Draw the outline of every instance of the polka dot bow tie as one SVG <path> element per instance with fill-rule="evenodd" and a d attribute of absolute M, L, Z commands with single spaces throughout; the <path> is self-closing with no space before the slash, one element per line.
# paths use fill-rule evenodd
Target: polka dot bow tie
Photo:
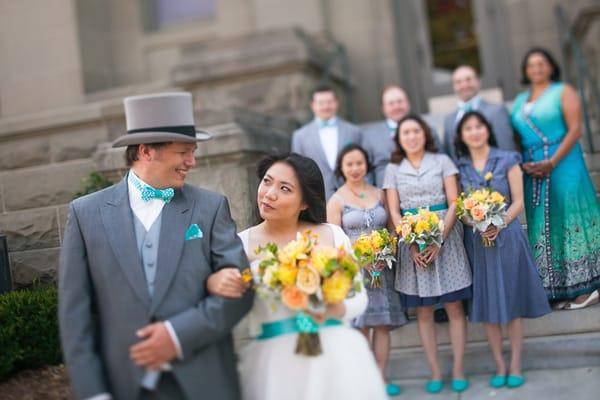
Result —
<path fill-rule="evenodd" d="M 150 186 L 144 184 L 134 177 L 133 177 L 132 181 L 135 187 L 140 191 L 142 200 L 145 202 L 147 202 L 153 199 L 158 199 L 162 200 L 166 203 L 169 203 L 172 199 L 174 195 L 174 189 L 170 188 L 164 189 L 157 189 Z"/>

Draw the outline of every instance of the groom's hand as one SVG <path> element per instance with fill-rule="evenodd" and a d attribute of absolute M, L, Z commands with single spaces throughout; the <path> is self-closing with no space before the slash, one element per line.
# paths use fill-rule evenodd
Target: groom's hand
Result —
<path fill-rule="evenodd" d="M 163 364 L 171 361 L 177 357 L 177 353 L 176 348 L 166 327 L 164 322 L 159 322 L 148 325 L 137 331 L 137 336 L 144 339 L 142 341 L 134 345 L 130 349 L 130 358 L 134 361 L 137 366 L 158 370 Z"/>

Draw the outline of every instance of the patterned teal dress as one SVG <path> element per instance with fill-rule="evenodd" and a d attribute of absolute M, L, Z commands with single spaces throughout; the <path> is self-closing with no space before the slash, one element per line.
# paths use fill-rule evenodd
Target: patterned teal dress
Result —
<path fill-rule="evenodd" d="M 585 165 L 581 148 L 578 142 L 565 157 L 561 160 L 548 177 L 537 179 L 525 174 L 524 183 L 524 193 L 529 242 L 549 300 L 571 299 L 579 295 L 590 293 L 600 287 L 600 209 L 590 177 Z M 519 94 L 515 100 L 511 116 L 512 122 L 522 141 L 524 162 L 547 160 L 555 153 L 568 131 L 562 112 L 561 95 L 565 85 L 561 83 L 552 83 L 540 97 L 532 104 L 527 102 L 530 95 L 528 91 Z"/>

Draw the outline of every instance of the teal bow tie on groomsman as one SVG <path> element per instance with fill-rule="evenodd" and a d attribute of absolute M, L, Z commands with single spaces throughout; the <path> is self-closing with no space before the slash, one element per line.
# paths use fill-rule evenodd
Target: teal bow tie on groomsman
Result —
<path fill-rule="evenodd" d="M 336 118 L 331 118 L 327 120 L 316 119 L 320 128 L 332 127 L 336 127 L 337 126 L 337 122 Z"/>
<path fill-rule="evenodd" d="M 470 102 L 466 102 L 468 103 L 463 103 L 459 105 L 459 109 L 463 112 L 463 114 L 474 110 L 474 107 L 472 103 Z"/>
<path fill-rule="evenodd" d="M 174 189 L 170 188 L 164 189 L 157 189 L 150 186 L 142 182 L 133 174 L 131 174 L 131 180 L 134 186 L 140 191 L 142 200 L 145 202 L 147 202 L 153 199 L 158 199 L 162 200 L 166 203 L 170 202 L 174 196 Z"/>

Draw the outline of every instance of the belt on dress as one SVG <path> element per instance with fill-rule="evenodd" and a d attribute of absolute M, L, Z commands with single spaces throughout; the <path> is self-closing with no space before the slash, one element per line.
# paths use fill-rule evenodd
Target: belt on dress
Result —
<path fill-rule="evenodd" d="M 272 338 L 291 333 L 299 333 L 304 330 L 299 325 L 299 321 L 297 317 L 289 318 L 262 324 L 262 332 L 260 336 L 256 337 L 257 340 L 263 340 Z M 342 325 L 342 321 L 335 319 L 328 319 L 317 327 L 329 327 Z"/>
<path fill-rule="evenodd" d="M 426 209 L 430 211 L 440 211 L 448 209 L 448 205 L 445 201 L 444 203 L 435 204 L 430 206 L 415 208 L 405 209 L 401 209 L 401 213 L 403 216 L 408 213 L 413 215 L 418 213 L 419 208 L 424 209 Z"/>

